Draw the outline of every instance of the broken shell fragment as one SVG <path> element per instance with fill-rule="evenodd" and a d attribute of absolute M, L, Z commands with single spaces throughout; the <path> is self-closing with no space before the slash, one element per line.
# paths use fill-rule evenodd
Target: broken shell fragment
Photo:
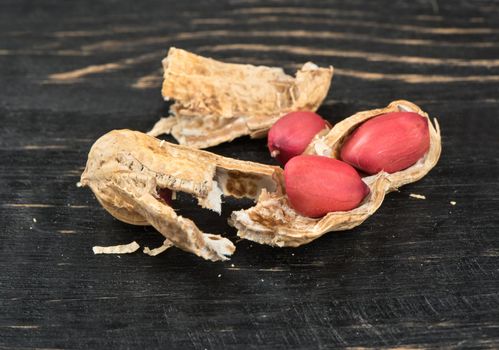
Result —
<path fill-rule="evenodd" d="M 205 148 L 229 141 L 241 136 L 263 137 L 278 118 L 294 110 L 315 111 L 327 95 L 333 74 L 333 67 L 321 68 L 310 62 L 306 63 L 297 72 L 294 78 L 285 74 L 281 68 L 228 63 L 221 62 L 172 47 L 163 61 L 164 75 L 162 94 L 165 100 L 174 99 L 175 101 L 170 110 L 172 116 L 160 119 L 148 134 L 152 136 L 171 133 L 179 143 L 196 148 Z"/>
<path fill-rule="evenodd" d="M 282 170 L 276 167 L 222 157 L 208 152 L 196 150 L 162 141 L 142 133 L 128 130 L 115 130 L 104 135 L 95 142 L 89 153 L 86 167 L 81 177 L 81 185 L 90 187 L 98 200 L 107 211 L 116 218 L 126 223 L 138 225 L 152 225 L 170 242 L 177 247 L 211 261 L 224 260 L 236 250 L 231 241 L 219 235 L 204 233 L 197 228 L 193 221 L 176 214 L 172 207 L 165 202 L 161 193 L 166 191 L 183 192 L 193 195 L 202 207 L 221 213 L 221 195 L 256 199 L 262 191 L 281 192 L 280 187 Z"/>

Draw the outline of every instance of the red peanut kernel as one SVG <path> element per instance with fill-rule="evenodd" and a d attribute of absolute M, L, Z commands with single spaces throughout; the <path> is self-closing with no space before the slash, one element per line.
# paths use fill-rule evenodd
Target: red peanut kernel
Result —
<path fill-rule="evenodd" d="M 339 211 L 347 211 L 356 208 L 370 191 L 368 186 L 364 183 L 358 173 L 353 167 L 346 163 L 336 159 L 321 156 L 305 155 L 301 155 L 293 158 L 286 164 L 284 172 L 286 191 L 291 207 L 304 216 L 313 217 L 320 217 L 330 212 Z"/>
<path fill-rule="evenodd" d="M 273 125 L 268 134 L 268 147 L 272 157 L 275 157 L 283 166 L 292 158 L 303 153 L 315 135 L 325 128 L 329 126 L 328 122 L 316 113 L 306 111 L 290 112 L 281 118 Z"/>
<path fill-rule="evenodd" d="M 365 122 L 348 137 L 341 149 L 341 159 L 358 169 L 370 174 L 375 174 L 381 171 L 392 173 L 408 168 L 422 158 L 428 150 L 430 145 L 430 138 L 427 118 L 413 112 L 392 112 L 375 117 Z"/>

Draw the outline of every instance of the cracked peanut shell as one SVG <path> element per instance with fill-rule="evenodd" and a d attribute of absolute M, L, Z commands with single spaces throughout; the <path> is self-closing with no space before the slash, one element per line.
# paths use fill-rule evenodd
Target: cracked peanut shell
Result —
<path fill-rule="evenodd" d="M 361 124 L 369 119 L 385 113 L 403 111 L 416 112 L 427 119 L 430 133 L 430 147 L 427 153 L 417 162 L 408 168 L 391 174 L 381 172 L 363 179 L 370 188 L 370 193 L 358 207 L 352 210 L 343 212 L 331 212 L 320 218 L 311 218 L 300 215 L 291 207 L 284 192 L 279 193 L 275 192 L 263 191 L 254 207 L 247 209 L 233 212 L 228 222 L 237 229 L 240 237 L 263 244 L 282 247 L 287 246 L 296 247 L 310 242 L 318 238 L 327 232 L 348 230 L 361 224 L 379 208 L 383 201 L 386 194 L 406 184 L 417 181 L 427 174 L 437 163 L 441 152 L 441 140 L 439 126 L 435 118 L 433 125 L 427 114 L 416 105 L 407 101 L 399 100 L 391 103 L 384 108 L 360 112 L 338 123 L 325 135 L 316 137 L 306 150 L 304 154 L 315 154 L 329 157 L 338 158 L 343 143 L 350 134 Z"/>
<path fill-rule="evenodd" d="M 165 245 L 172 244 L 179 248 L 211 261 L 224 260 L 235 251 L 235 247 L 231 241 L 219 235 L 201 232 L 193 221 L 176 214 L 174 209 L 161 199 L 158 191 L 167 188 L 175 192 L 185 192 L 197 198 L 199 205 L 221 213 L 221 194 L 239 198 L 246 197 L 256 199 L 262 191 L 280 192 L 282 170 L 277 167 L 223 157 L 215 154 L 165 142 L 142 133 L 129 130 L 114 130 L 104 135 L 95 142 L 89 153 L 87 163 L 80 182 L 82 186 L 89 186 L 102 206 L 114 217 L 126 223 L 137 225 L 152 225 L 166 238 Z"/>

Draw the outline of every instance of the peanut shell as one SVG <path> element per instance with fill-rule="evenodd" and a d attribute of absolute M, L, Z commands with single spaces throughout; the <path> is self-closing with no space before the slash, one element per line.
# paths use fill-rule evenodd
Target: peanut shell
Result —
<path fill-rule="evenodd" d="M 399 100 L 391 103 L 384 108 L 360 112 L 338 123 L 325 135 L 320 135 L 315 138 L 306 150 L 304 154 L 313 154 L 337 158 L 342 145 L 347 136 L 359 125 L 369 119 L 384 113 L 399 111 L 410 111 L 415 112 L 428 119 L 430 134 L 430 148 L 423 158 L 409 168 L 390 174 L 383 172 L 367 177 L 363 179 L 370 188 L 370 193 L 358 207 L 352 210 L 343 212 L 331 212 L 321 218 L 316 219 L 302 216 L 295 212 L 290 206 L 285 193 L 263 191 L 254 207 L 244 210 L 236 211 L 232 213 L 228 222 L 238 230 L 238 236 L 260 243 L 283 247 L 287 246 L 296 247 L 307 243 L 318 238 L 327 232 L 347 230 L 358 226 L 376 211 L 382 203 L 386 193 L 393 191 L 403 185 L 417 181 L 427 174 L 437 164 L 441 151 L 441 140 L 439 126 L 435 118 L 435 125 L 432 124 L 427 114 L 416 105 L 407 101 Z"/>
<path fill-rule="evenodd" d="M 152 136 L 171 133 L 179 143 L 195 148 L 205 148 L 227 142 L 244 135 L 255 137 L 263 137 L 278 118 L 292 111 L 315 111 L 327 95 L 333 74 L 333 67 L 321 68 L 310 62 L 305 63 L 301 69 L 297 71 L 295 78 L 285 74 L 281 68 L 225 63 L 193 54 L 183 50 L 172 47 L 163 61 L 164 75 L 162 94 L 165 100 L 175 99 L 175 103 L 170 108 L 171 117 L 160 119 L 148 134 Z"/>
<path fill-rule="evenodd" d="M 81 185 L 90 187 L 101 204 L 111 215 L 124 222 L 136 225 L 152 225 L 167 239 L 167 243 L 212 261 L 224 260 L 234 252 L 235 248 L 231 241 L 218 235 L 205 233 L 199 230 L 192 221 L 176 214 L 174 209 L 165 203 L 158 194 L 158 189 L 167 188 L 173 191 L 182 191 L 195 196 L 202 207 L 221 213 L 221 194 L 239 197 L 257 198 L 263 190 L 280 193 L 282 168 L 226 158 L 207 152 L 169 143 L 141 133 L 128 130 L 115 130 L 104 135 L 95 142 L 89 153 L 86 167 L 81 177 Z"/>

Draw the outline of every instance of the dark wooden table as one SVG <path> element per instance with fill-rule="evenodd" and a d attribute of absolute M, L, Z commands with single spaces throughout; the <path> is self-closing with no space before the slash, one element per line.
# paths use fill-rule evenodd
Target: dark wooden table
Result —
<path fill-rule="evenodd" d="M 495 1 L 339 1 L 295 2 L 254 0 L 214 1 L 84 1 L 80 2 L 2 0 L 0 7 L 0 349 L 157 348 L 233 349 L 238 348 L 434 347 L 499 348 L 499 3 Z M 137 241 L 142 245 L 159 245 L 163 240 L 152 228 L 132 226 L 116 221 L 101 208 L 89 190 L 75 187 L 92 142 L 115 127 L 146 131 L 169 109 L 160 97 L 161 70 L 159 62 L 171 45 L 227 61 L 282 66 L 291 73 L 306 60 L 335 67 L 334 83 L 320 113 L 334 123 L 358 111 L 383 106 L 400 97 L 414 102 L 439 119 L 443 133 L 443 155 L 437 167 L 424 179 L 389 195 L 380 210 L 360 227 L 348 232 L 331 234 L 298 249 L 276 249 L 245 241 L 237 242 L 237 251 L 230 262 L 211 263 L 174 248 L 153 259 L 140 253 L 120 256 L 94 256 L 91 247 Z M 221 217 L 198 207 L 191 199 L 182 197 L 177 203 L 181 214 L 194 220 L 205 231 L 223 233 L 236 242 L 235 231 L 225 223 L 228 213 L 249 203 L 228 199 Z M 263 140 L 242 139 L 210 149 L 220 154 L 272 164 Z M 426 200 L 410 198 L 409 193 L 425 194 Z"/>

